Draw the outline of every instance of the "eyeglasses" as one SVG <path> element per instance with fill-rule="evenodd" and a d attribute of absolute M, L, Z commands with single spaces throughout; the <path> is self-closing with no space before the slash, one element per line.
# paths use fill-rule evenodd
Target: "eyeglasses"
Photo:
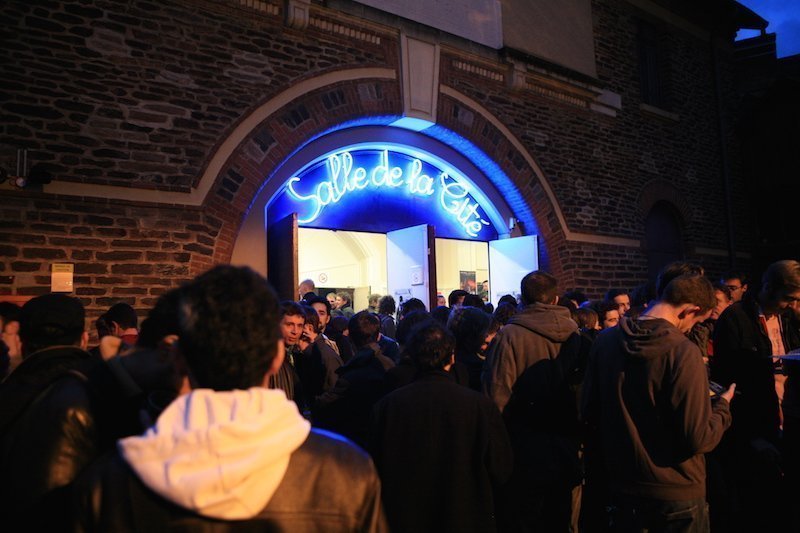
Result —
<path fill-rule="evenodd" d="M 739 285 L 740 286 L 734 285 L 725 285 L 726 288 L 733 292 L 734 291 L 741 290 L 743 286 Z"/>

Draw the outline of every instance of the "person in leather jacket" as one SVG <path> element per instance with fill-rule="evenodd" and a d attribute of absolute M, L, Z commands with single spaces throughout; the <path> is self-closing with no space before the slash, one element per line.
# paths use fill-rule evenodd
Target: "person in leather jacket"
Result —
<path fill-rule="evenodd" d="M 183 287 L 179 312 L 180 329 L 175 347 L 175 363 L 181 374 L 180 394 L 160 415 L 155 425 L 141 435 L 119 440 L 117 450 L 89 467 L 74 483 L 71 522 L 66 526 L 72 531 L 248 530 L 285 531 L 382 531 L 386 529 L 380 498 L 380 482 L 369 455 L 342 437 L 312 429 L 283 391 L 267 389 L 264 385 L 283 362 L 284 350 L 279 329 L 280 312 L 276 295 L 265 279 L 246 267 L 217 266 Z"/>
<path fill-rule="evenodd" d="M 96 456 L 97 430 L 92 410 L 92 400 L 85 386 L 86 376 L 94 362 L 86 350 L 88 336 L 84 329 L 84 308 L 78 299 L 61 294 L 49 294 L 34 298 L 24 305 L 20 318 L 23 361 L 0 386 L 0 480 L 0 511 L 6 524 L 13 530 L 18 521 L 24 520 L 45 497 L 68 484 Z"/>

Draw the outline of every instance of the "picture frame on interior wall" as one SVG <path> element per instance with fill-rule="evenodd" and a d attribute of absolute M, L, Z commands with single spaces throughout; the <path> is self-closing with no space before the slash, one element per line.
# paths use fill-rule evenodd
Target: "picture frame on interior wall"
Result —
<path fill-rule="evenodd" d="M 460 271 L 460 288 L 466 291 L 471 294 L 477 294 L 477 280 L 475 271 Z"/>

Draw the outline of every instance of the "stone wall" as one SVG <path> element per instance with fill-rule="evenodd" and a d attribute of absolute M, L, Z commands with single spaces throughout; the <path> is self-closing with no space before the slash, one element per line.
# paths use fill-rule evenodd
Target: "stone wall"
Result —
<path fill-rule="evenodd" d="M 312 22 L 303 31 L 286 26 L 281 4 L 218 0 L 125 1 L 7 1 L 0 6 L 2 19 L 15 21 L 0 50 L 0 164 L 9 169 L 17 148 L 29 148 L 29 163 L 46 163 L 58 181 L 184 193 L 197 186 L 215 151 L 250 112 L 298 84 L 326 73 L 368 67 L 394 69 L 397 79 L 364 79 L 337 83 L 288 102 L 246 136 L 218 173 L 207 197 L 198 205 L 100 199 L 0 188 L 0 294 L 39 294 L 48 290 L 50 262 L 75 262 L 76 291 L 94 316 L 120 298 L 144 312 L 160 293 L 216 263 L 228 261 L 243 217 L 271 170 L 305 141 L 339 124 L 364 116 L 392 118 L 402 114 L 398 30 L 348 17 L 314 4 Z M 621 96 L 622 106 L 613 117 L 546 93 L 516 88 L 510 83 L 510 65 L 502 56 L 480 51 L 486 71 L 462 68 L 476 56 L 451 46 L 442 52 L 440 83 L 473 100 L 503 123 L 535 161 L 558 202 L 554 206 L 545 193 L 542 180 L 502 133 L 467 105 L 439 95 L 439 123 L 477 144 L 508 173 L 534 217 L 543 246 L 543 264 L 561 278 L 563 287 L 580 287 L 597 296 L 612 286 L 632 287 L 644 281 L 647 260 L 641 247 L 617 242 L 643 240 L 647 184 L 659 179 L 671 184 L 684 219 L 686 253 L 716 274 L 726 266 L 727 225 L 722 186 L 714 65 L 711 43 L 679 28 L 663 25 L 668 46 L 669 109 L 661 114 L 640 106 L 636 43 L 637 20 L 647 15 L 623 0 L 596 0 L 592 3 L 598 78 L 590 83 Z M 747 251 L 752 241 L 748 211 L 737 174 L 735 138 L 729 142 L 738 250 Z M 728 56 L 721 51 L 721 82 L 729 84 Z M 568 232 L 600 237 L 600 242 L 568 236 Z M 725 110 L 736 104 L 725 84 Z M 567 224 L 566 231 L 556 214 L 559 208 Z"/>

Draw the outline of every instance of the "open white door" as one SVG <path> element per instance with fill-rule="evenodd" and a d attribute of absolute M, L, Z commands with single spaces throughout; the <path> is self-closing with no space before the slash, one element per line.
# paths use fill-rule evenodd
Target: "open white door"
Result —
<path fill-rule="evenodd" d="M 536 235 L 529 235 L 520 237 L 504 239 L 489 242 L 489 263 L 490 301 L 496 305 L 500 297 L 506 294 L 518 296 L 520 289 L 520 283 L 523 277 L 530 272 L 538 269 L 538 248 Z"/>
<path fill-rule="evenodd" d="M 423 224 L 387 233 L 387 281 L 388 293 L 394 297 L 399 307 L 401 303 L 411 298 L 418 298 L 426 305 L 427 309 L 431 310 L 431 304 L 436 302 L 435 289 L 436 285 L 435 268 L 433 227 Z"/>

